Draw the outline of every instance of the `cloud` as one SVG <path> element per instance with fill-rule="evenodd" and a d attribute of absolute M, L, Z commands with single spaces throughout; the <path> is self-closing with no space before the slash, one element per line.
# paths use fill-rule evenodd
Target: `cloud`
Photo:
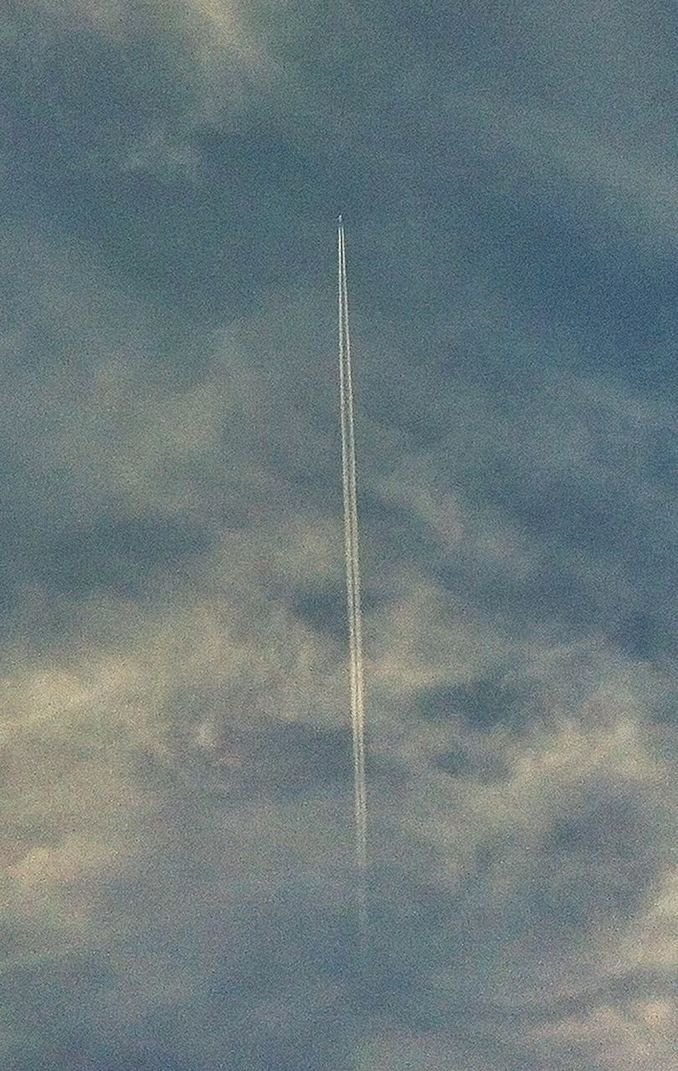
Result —
<path fill-rule="evenodd" d="M 554 1027 L 542 1028 L 532 1033 L 538 1049 L 542 1046 L 557 1061 L 556 1066 L 564 1066 L 573 1058 L 592 1053 L 600 1066 L 618 1071 L 628 1068 L 654 1068 L 670 1060 L 675 1040 L 675 1032 L 671 1029 L 672 1007 L 666 1002 L 640 1002 L 626 1014 L 610 1007 L 567 1020 Z"/>
<path fill-rule="evenodd" d="M 0 252 L 9 318 L 4 332 L 3 643 L 3 913 L 10 1022 L 3 1059 L 11 1069 L 262 1069 L 442 1066 L 616 1071 L 661 1065 L 670 1050 L 672 937 L 675 927 L 671 644 L 673 419 L 660 376 L 638 377 L 626 362 L 630 346 L 598 348 L 607 320 L 577 311 L 547 277 L 548 243 L 535 236 L 566 198 L 597 227 L 614 215 L 627 232 L 603 267 L 623 279 L 639 232 L 623 205 L 632 198 L 657 256 L 671 190 L 654 214 L 638 176 L 664 175 L 661 149 L 640 147 L 627 109 L 604 141 L 592 143 L 612 85 L 628 105 L 633 83 L 600 62 L 622 46 L 622 65 L 643 54 L 622 5 L 585 30 L 590 9 L 522 8 L 510 50 L 484 11 L 455 14 L 460 63 L 451 82 L 432 61 L 441 23 L 348 23 L 329 13 L 258 5 L 245 11 L 213 5 L 41 5 L 23 16 L 44 32 L 35 60 L 69 72 L 60 110 L 31 96 L 43 137 L 16 144 L 13 175 L 41 198 L 15 202 Z M 369 695 L 371 850 L 369 956 L 356 963 L 340 490 L 333 331 L 332 237 L 324 218 L 340 191 L 353 205 L 352 246 Z M 518 156 L 546 183 L 562 179 L 544 217 L 515 162 Z M 450 107 L 469 171 L 451 198 Z M 565 80 L 575 47 L 585 76 L 552 100 L 548 71 Z M 529 265 L 511 228 L 516 218 L 531 220 Z M 389 207 L 401 195 L 420 199 L 409 220 Z M 591 251 L 566 227 L 574 266 Z M 517 90 L 526 69 L 540 89 L 526 102 Z M 351 175 L 338 178 L 333 162 L 350 145 Z"/>
<path fill-rule="evenodd" d="M 131 19 L 131 6 L 127 0 L 29 0 L 30 6 L 43 14 L 47 19 L 54 20 L 57 25 L 62 24 L 76 30 L 79 27 L 88 28 L 104 34 L 115 34 Z"/>
<path fill-rule="evenodd" d="M 678 188 L 667 159 L 635 144 L 621 145 L 609 133 L 587 128 L 583 123 L 552 105 L 548 108 L 537 103 L 516 102 L 513 107 L 498 100 L 477 99 L 473 103 L 475 114 L 485 114 L 488 128 L 508 150 L 519 153 L 535 171 L 534 182 L 541 190 L 562 186 L 563 176 L 572 191 L 570 202 L 571 209 L 579 212 L 585 195 L 587 211 L 593 209 L 594 217 L 607 216 L 616 226 L 633 230 L 641 242 L 648 236 L 663 243 L 667 251 L 676 241 L 675 224 Z"/>

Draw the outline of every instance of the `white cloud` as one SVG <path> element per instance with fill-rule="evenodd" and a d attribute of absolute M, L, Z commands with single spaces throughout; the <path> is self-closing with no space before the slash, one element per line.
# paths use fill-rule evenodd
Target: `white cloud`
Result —
<path fill-rule="evenodd" d="M 676 1034 L 670 1024 L 671 1014 L 663 1001 L 649 1008 L 647 1004 L 628 1013 L 612 1006 L 598 1008 L 593 1011 L 532 1032 L 531 1038 L 538 1052 L 558 1066 L 564 1066 L 573 1058 L 591 1060 L 604 1071 L 652 1071 L 658 1068 L 669 1067 L 675 1050 Z"/>

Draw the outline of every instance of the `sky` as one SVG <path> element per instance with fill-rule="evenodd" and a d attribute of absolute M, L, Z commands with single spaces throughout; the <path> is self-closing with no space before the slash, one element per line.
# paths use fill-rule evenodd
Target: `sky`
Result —
<path fill-rule="evenodd" d="M 541 0 L 331 4 L 310 0 L 8 0 L 0 13 L 2 363 L 0 564 L 2 735 L 0 1063 L 14 1071 L 671 1071 L 677 1038 L 676 673 L 675 339 L 677 335 L 676 6 L 659 0 Z M 370 828 L 369 930 L 363 956 L 357 941 L 337 370 L 336 213 L 346 221 L 356 391 L 367 701 Z"/>

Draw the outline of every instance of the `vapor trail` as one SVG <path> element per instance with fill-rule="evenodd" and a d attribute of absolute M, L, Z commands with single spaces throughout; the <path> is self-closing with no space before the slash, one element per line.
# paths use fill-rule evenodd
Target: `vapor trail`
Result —
<path fill-rule="evenodd" d="M 350 655 L 350 691 L 354 776 L 354 807 L 356 860 L 361 873 L 361 919 L 365 919 L 365 876 L 367 864 L 367 798 L 365 752 L 364 676 L 357 492 L 357 469 L 355 439 L 353 382 L 349 326 L 345 241 L 343 224 L 340 217 L 338 224 L 339 322 L 339 363 L 342 466 L 347 599 Z"/>

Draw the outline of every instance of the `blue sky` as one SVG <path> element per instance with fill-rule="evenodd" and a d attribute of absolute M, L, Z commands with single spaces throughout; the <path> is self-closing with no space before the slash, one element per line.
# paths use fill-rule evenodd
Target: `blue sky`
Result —
<path fill-rule="evenodd" d="M 411 4 L 201 0 L 22 0 L 0 13 L 2 360 L 0 579 L 3 716 L 3 1067 L 26 1071 L 664 1071 L 675 1048 L 675 507 L 676 11 L 664 2 Z M 356 957 L 336 350 L 335 216 L 342 210 L 347 231 L 358 412 L 368 694 L 371 831 L 370 940 L 364 963 Z"/>

